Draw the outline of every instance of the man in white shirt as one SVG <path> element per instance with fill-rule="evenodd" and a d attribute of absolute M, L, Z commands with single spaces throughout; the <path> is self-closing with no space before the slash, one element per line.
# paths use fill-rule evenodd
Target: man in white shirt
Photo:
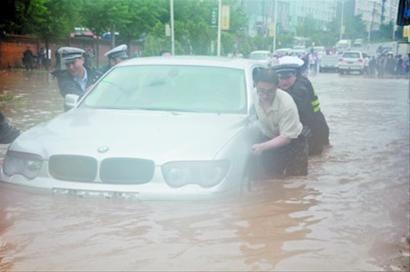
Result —
<path fill-rule="evenodd" d="M 300 121 L 297 108 L 295 103 L 291 96 L 282 90 L 277 89 L 278 81 L 278 77 L 276 73 L 269 69 L 262 69 L 255 75 L 255 80 L 258 97 L 255 104 L 255 108 L 263 138 L 261 142 L 252 146 L 252 152 L 256 155 L 260 155 L 266 174 L 270 177 L 278 177 L 298 175 L 307 175 L 308 156 L 306 139 L 302 134 L 303 127 Z"/>

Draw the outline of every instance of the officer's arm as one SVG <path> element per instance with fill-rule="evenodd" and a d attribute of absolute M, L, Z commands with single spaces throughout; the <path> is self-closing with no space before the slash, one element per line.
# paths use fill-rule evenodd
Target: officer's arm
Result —
<path fill-rule="evenodd" d="M 61 95 L 64 97 L 68 94 L 72 94 L 81 95 L 79 92 L 78 88 L 75 83 L 74 81 L 63 78 L 58 80 L 58 84 Z"/>

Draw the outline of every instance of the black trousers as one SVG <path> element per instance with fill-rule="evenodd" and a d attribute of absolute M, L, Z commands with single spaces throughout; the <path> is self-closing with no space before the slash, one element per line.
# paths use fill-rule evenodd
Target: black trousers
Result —
<path fill-rule="evenodd" d="M 256 157 L 251 166 L 254 178 L 260 176 L 258 172 L 263 171 L 264 176 L 268 178 L 275 178 L 287 176 L 304 176 L 308 174 L 308 146 L 306 136 L 301 135 L 296 139 L 292 139 L 290 143 L 281 147 L 264 151 L 261 155 Z M 266 138 L 261 141 L 262 142 L 270 140 Z"/>
<path fill-rule="evenodd" d="M 316 155 L 321 154 L 322 151 L 324 147 L 325 146 L 329 145 L 329 128 L 327 124 L 326 120 L 322 112 L 316 112 L 314 115 L 314 120 L 311 122 L 307 124 L 307 126 L 310 130 L 310 134 L 307 136 L 308 140 L 309 150 L 309 155 Z"/>

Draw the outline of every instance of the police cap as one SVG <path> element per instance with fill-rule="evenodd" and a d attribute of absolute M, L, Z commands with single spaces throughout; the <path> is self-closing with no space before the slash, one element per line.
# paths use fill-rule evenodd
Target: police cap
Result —
<path fill-rule="evenodd" d="M 62 47 L 58 49 L 58 53 L 61 57 L 64 63 L 68 63 L 73 62 L 78 58 L 81 58 L 85 52 L 83 49 L 72 47 Z"/>
<path fill-rule="evenodd" d="M 122 44 L 110 50 L 103 55 L 107 57 L 110 59 L 119 58 L 123 59 L 127 59 L 128 57 L 127 50 L 127 46 L 126 44 Z"/>
<path fill-rule="evenodd" d="M 296 74 L 302 66 L 303 66 L 304 62 L 303 60 L 295 56 L 285 56 L 278 59 L 278 63 L 274 65 L 273 65 L 272 69 L 276 71 L 279 77 L 286 77 L 292 74 Z"/>

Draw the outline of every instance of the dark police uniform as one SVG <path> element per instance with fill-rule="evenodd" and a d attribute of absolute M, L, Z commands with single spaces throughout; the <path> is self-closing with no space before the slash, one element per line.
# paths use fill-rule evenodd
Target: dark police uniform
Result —
<path fill-rule="evenodd" d="M 309 152 L 310 155 L 316 155 L 322 153 L 323 147 L 329 144 L 329 128 L 325 118 L 320 109 L 320 103 L 311 83 L 307 78 L 299 74 L 294 84 L 288 91 L 296 103 L 298 109 L 301 122 L 304 127 L 308 128 L 310 132 L 308 136 Z"/>
<path fill-rule="evenodd" d="M 296 81 L 287 91 L 293 98 L 297 106 L 301 123 L 303 124 L 308 141 L 309 149 L 309 155 L 315 155 L 320 154 L 325 146 L 329 144 L 329 128 L 325 118 L 320 109 L 320 102 L 309 79 L 300 74 L 300 70 L 303 65 L 303 61 L 296 57 L 284 57 L 279 60 L 279 64 L 273 69 L 280 73 L 294 73 L 296 76 Z"/>
<path fill-rule="evenodd" d="M 108 51 L 104 54 L 108 59 L 109 60 L 109 64 L 106 65 L 101 68 L 100 68 L 99 72 L 102 74 L 105 74 L 108 70 L 112 68 L 114 66 L 111 66 L 111 60 L 114 59 L 119 59 L 124 60 L 128 59 L 128 52 L 127 54 L 128 48 L 126 44 L 122 44 Z"/>
<path fill-rule="evenodd" d="M 101 74 L 93 69 L 84 66 L 87 75 L 87 79 L 84 90 L 81 86 L 67 70 L 62 70 L 58 69 L 52 73 L 57 79 L 60 92 L 64 98 L 67 94 L 74 94 L 80 96 L 82 96 L 87 88 L 97 81 Z M 85 51 L 83 49 L 71 47 L 63 47 L 58 49 L 58 53 L 61 57 L 64 63 L 75 61 L 75 59 L 82 57 Z"/>
<path fill-rule="evenodd" d="M 3 114 L 0 111 L 0 144 L 8 144 L 12 142 L 20 135 L 20 131 L 15 128 L 9 124 Z"/>
<path fill-rule="evenodd" d="M 83 96 L 84 92 L 78 82 L 74 80 L 73 76 L 66 70 L 60 71 L 62 70 L 53 72 L 53 74 L 57 77 L 59 89 L 62 96 L 65 97 L 65 95 L 70 94 L 74 94 L 79 96 Z M 87 71 L 87 78 L 88 76 L 86 87 L 87 88 L 97 81 L 101 74 L 99 72 L 89 68 L 84 67 Z"/>

